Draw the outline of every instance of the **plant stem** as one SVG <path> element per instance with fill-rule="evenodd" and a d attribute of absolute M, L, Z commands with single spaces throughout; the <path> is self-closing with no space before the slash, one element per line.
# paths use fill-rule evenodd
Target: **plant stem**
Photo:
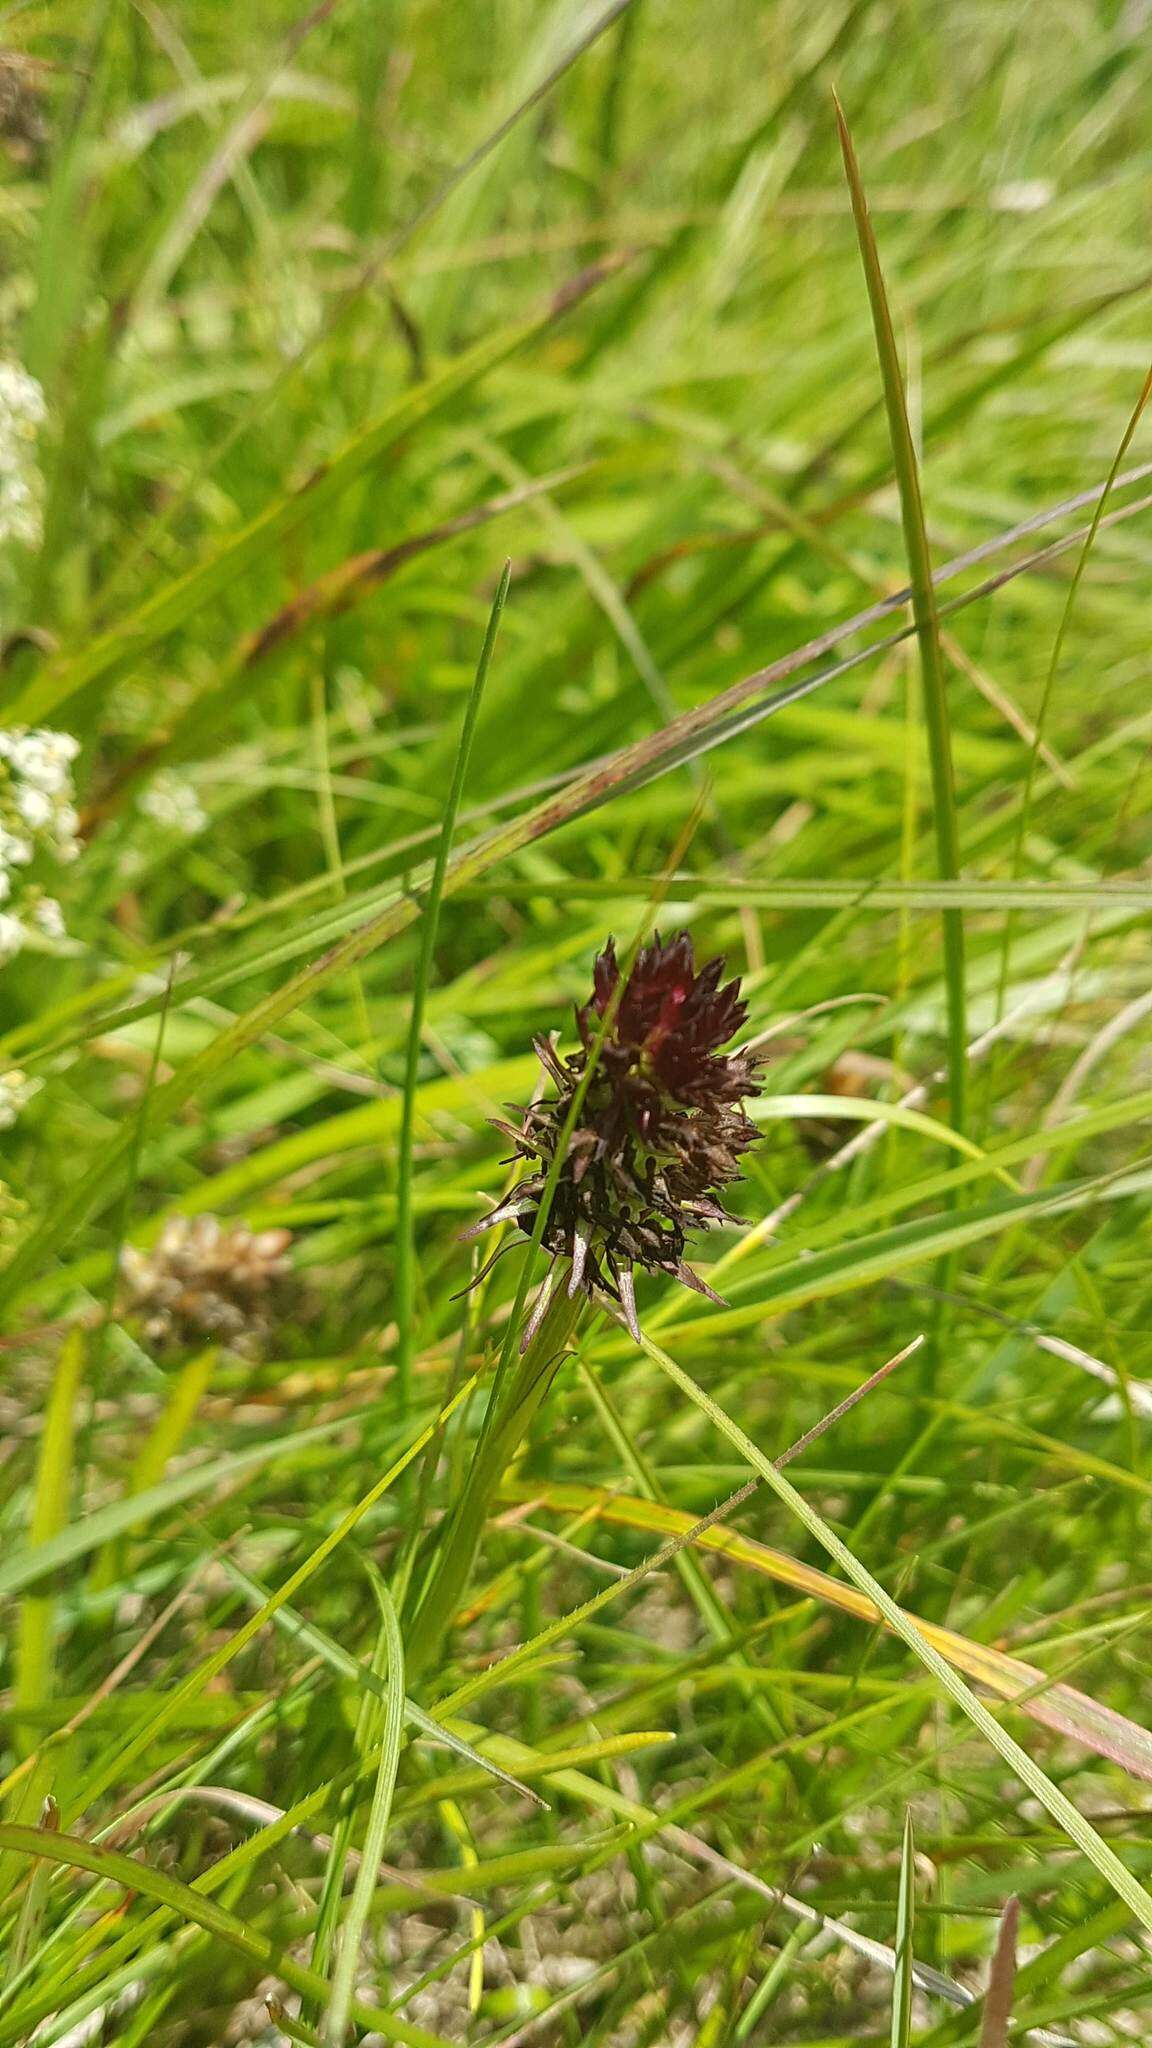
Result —
<path fill-rule="evenodd" d="M 580 1292 L 573 1298 L 566 1292 L 569 1268 L 565 1261 L 556 1274 L 555 1291 L 540 1327 L 515 1367 L 497 1413 L 488 1415 L 465 1486 L 451 1514 L 442 1547 L 418 1609 L 408 1652 L 409 1673 L 422 1673 L 437 1654 L 466 1589 L 491 1501 L 549 1389 L 586 1308 L 586 1299 Z"/>

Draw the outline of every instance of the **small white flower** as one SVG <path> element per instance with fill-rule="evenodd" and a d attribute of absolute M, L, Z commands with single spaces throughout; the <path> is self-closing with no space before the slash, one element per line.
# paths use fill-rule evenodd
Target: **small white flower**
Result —
<path fill-rule="evenodd" d="M 63 793 L 70 786 L 70 766 L 79 751 L 79 742 L 72 735 L 39 728 L 17 736 L 9 750 L 9 758 L 14 771 L 49 794 Z"/>
<path fill-rule="evenodd" d="M 42 387 L 37 380 L 18 363 L 9 359 L 0 361 L 0 431 L 35 433 L 46 419 L 46 404 Z"/>
<path fill-rule="evenodd" d="M 22 949 L 26 935 L 25 928 L 20 919 L 9 913 L 0 912 L 0 964 L 16 956 Z"/>
<path fill-rule="evenodd" d="M 52 940 L 60 940 L 67 936 L 62 909 L 58 901 L 50 896 L 41 896 L 35 904 L 32 913 L 35 924 L 42 934 Z"/>
<path fill-rule="evenodd" d="M 191 783 L 168 770 L 160 770 L 139 800 L 139 810 L 155 822 L 186 837 L 193 837 L 205 830 L 210 821 Z"/>
<path fill-rule="evenodd" d="M 0 960 L 10 959 L 20 951 L 29 932 L 36 929 L 53 940 L 65 935 L 60 906 L 17 872 L 41 853 L 66 863 L 80 853 L 78 814 L 72 801 L 73 789 L 71 764 L 79 751 L 79 743 L 72 735 L 43 728 L 18 728 L 0 729 L 0 901 L 8 906 L 0 918 Z M 2 489 L 3 421 L 0 417 L 0 485 Z M 3 366 L 0 362 L 0 414 L 3 407 Z"/>
<path fill-rule="evenodd" d="M 54 850 L 60 861 L 70 862 L 78 857 L 82 848 L 78 835 L 80 822 L 79 815 L 72 803 L 64 803 L 56 807 L 55 818 L 56 843 Z"/>
<path fill-rule="evenodd" d="M 49 795 L 41 788 L 32 783 L 19 783 L 15 790 L 14 801 L 21 818 L 34 832 L 42 830 L 53 821 L 53 806 Z"/>
<path fill-rule="evenodd" d="M 37 546 L 42 534 L 43 478 L 36 461 L 36 438 L 46 414 L 44 395 L 38 382 L 16 362 L 0 359 L 0 544 L 11 539 L 25 546 Z"/>
<path fill-rule="evenodd" d="M 6 868 L 27 865 L 33 857 L 33 848 L 31 842 L 22 836 L 13 833 L 0 824 L 0 868 Z"/>

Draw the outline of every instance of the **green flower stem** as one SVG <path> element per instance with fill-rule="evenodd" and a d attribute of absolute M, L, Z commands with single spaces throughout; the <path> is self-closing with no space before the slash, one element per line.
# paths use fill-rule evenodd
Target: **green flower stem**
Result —
<path fill-rule="evenodd" d="M 550 1387 L 588 1304 L 582 1292 L 570 1298 L 567 1289 L 570 1268 L 565 1261 L 556 1271 L 555 1290 L 540 1327 L 515 1367 L 497 1413 L 486 1421 L 464 1488 L 449 1518 L 448 1528 L 435 1566 L 418 1609 L 407 1653 L 408 1670 L 417 1674 L 425 1670 L 438 1653 L 467 1588 L 490 1504 Z"/>

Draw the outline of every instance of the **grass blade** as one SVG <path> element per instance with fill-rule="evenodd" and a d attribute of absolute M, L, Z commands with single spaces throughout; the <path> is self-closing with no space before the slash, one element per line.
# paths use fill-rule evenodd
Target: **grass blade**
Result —
<path fill-rule="evenodd" d="M 906 1812 L 902 1844 L 895 1940 L 896 1968 L 894 1980 L 890 2038 L 891 2048 L 908 2048 L 911 2040 L 914 1953 L 913 1944 L 915 1904 L 915 1858 L 912 1814 L 910 1808 Z"/>
<path fill-rule="evenodd" d="M 13 1823 L 0 1823 L 0 1849 L 89 1873 L 124 1889 L 130 1897 L 139 1895 L 171 1910 L 184 1922 L 201 1928 L 302 1993 L 323 1999 L 328 1995 L 326 1983 L 256 1928 L 205 1895 L 201 1890 L 118 1851 L 106 1849 L 80 1837 Z M 358 1999 L 352 2002 L 351 2017 L 360 2024 L 410 2048 L 450 2048 L 442 2038 Z M 0 2042 L 10 2043 L 26 2037 L 15 2010 L 7 2024 L 0 2023 Z"/>
<path fill-rule="evenodd" d="M 465 889 L 522 848 L 746 730 L 890 645 L 897 645 L 914 629 L 901 627 L 887 639 L 767 698 L 765 691 L 907 598 L 904 592 L 862 612 L 677 718 L 655 735 L 628 744 L 578 772 L 562 790 L 455 856 L 446 878 L 445 893 Z M 318 988 L 406 929 L 419 913 L 409 897 L 392 903 L 341 937 L 321 957 L 262 998 L 154 1091 L 149 1123 L 157 1128 L 234 1058 L 303 1004 Z M 110 1140 L 99 1160 L 64 1191 L 52 1211 L 21 1240 L 0 1275 L 0 1307 L 16 1298 L 32 1274 L 108 1196 L 115 1187 L 134 1140 L 130 1131 Z M 993 579 L 995 585 L 1067 550 L 1079 537 L 1074 535 Z M 938 584 L 989 551 L 984 547 L 943 566 L 934 577 Z M 1051 515 L 1038 515 L 1012 533 L 1033 529 Z M 966 604 L 993 586 L 989 585 L 959 601 Z M 1090 503 L 1099 495 L 1096 489 L 1080 497 Z M 1144 507 L 1127 507 L 1124 516 Z"/>
<path fill-rule="evenodd" d="M 805 1597 L 812 1598 L 871 1625 L 889 1625 L 872 1600 L 824 1572 L 729 1526 L 702 1526 L 686 1511 L 631 1495 L 560 1482 L 538 1482 L 531 1487 L 512 1484 L 505 1490 L 509 1499 L 529 1498 L 539 1506 L 582 1515 L 594 1510 L 597 1519 L 664 1536 L 672 1542 L 706 1548 L 732 1563 L 761 1574 Z M 919 1616 L 912 1617 L 919 1631 L 953 1665 L 997 1697 L 1014 1704 L 1034 1721 L 1112 1761 L 1140 1780 L 1152 1780 L 1152 1737 L 1144 1728 L 1065 1683 L 1053 1681 L 1038 1667 Z M 628 1579 L 594 1597 L 588 1607 L 554 1625 L 527 1650 L 533 1650 L 615 1598 L 631 1583 Z M 656 1569 L 666 1545 L 638 1571 Z M 458 1697 L 469 1697 L 473 1688 L 466 1686 Z M 526 1655 L 517 1650 L 508 1661 Z"/>
<path fill-rule="evenodd" d="M 379 1764 L 358 1873 L 343 1924 L 323 2038 L 333 2048 L 344 2048 L 350 2023 L 354 1988 L 363 1937 L 370 1915 L 390 1818 L 399 1760 L 404 1716 L 404 1648 L 393 1603 L 384 1581 L 374 1572 L 371 1580 L 380 1606 L 382 1633 L 386 1649 L 387 1698 L 384 1710 Z M 507 570 L 502 583 L 502 594 L 507 588 Z"/>
<path fill-rule="evenodd" d="M 86 1358 L 86 1336 L 78 1327 L 66 1336 L 52 1382 L 42 1438 L 29 1536 L 33 1555 L 58 1537 L 68 1524 L 77 1407 Z M 53 1593 L 29 1593 L 24 1600 L 18 1640 L 15 1700 L 18 1720 L 20 1709 L 39 1706 L 47 1697 L 51 1686 L 55 1598 Z"/>
<path fill-rule="evenodd" d="M 13 724 L 38 723 L 81 690 L 117 672 L 127 660 L 139 661 L 149 650 L 229 588 L 270 549 L 337 501 L 354 482 L 404 439 L 472 388 L 485 374 L 539 336 L 620 265 L 612 257 L 582 273 L 532 314 L 477 342 L 441 370 L 397 400 L 387 411 L 353 436 L 297 489 L 270 504 L 223 544 L 68 661 L 44 667 L 11 705 L 7 715 Z"/>
<path fill-rule="evenodd" d="M 337 1419 L 302 1431 L 290 1442 L 282 1435 L 180 1472 L 140 1493 L 130 1493 L 63 1528 L 42 1543 L 22 1546 L 0 1563 L 0 1599 L 7 1598 L 126 1532 L 182 1503 L 291 1452 L 293 1446 L 316 1444 L 337 1434 L 342 1425 Z"/>
<path fill-rule="evenodd" d="M 47 1703 L 53 1691 L 57 1613 L 56 1589 L 28 1591 L 22 1603 L 17 1639 L 13 1715 L 17 1749 L 27 1774 L 17 1785 L 11 1810 L 15 1820 L 39 1819 L 50 1798 L 50 1788 L 63 1756 L 46 1751 L 34 1752 L 36 1736 L 35 1722 L 25 1718 Z M 87 1333 L 76 1327 L 65 1338 L 52 1382 L 41 1442 L 29 1534 L 33 1556 L 60 1535 L 69 1520 L 77 1410 L 87 1355 Z M 43 1872 L 36 1871 L 9 1960 L 9 1975 L 18 1971 L 35 1940 L 43 1897 Z M 7 1893 L 13 1876 L 13 1859 L 0 1854 L 0 1899 Z"/>
<path fill-rule="evenodd" d="M 1128 420 L 1076 560 L 1052 646 L 1035 723 L 1035 735 L 1029 750 L 1022 794 L 1012 845 L 1009 872 L 1012 882 L 1019 877 L 1033 809 L 1037 769 L 1044 745 L 1049 715 L 1063 653 L 1076 602 L 1096 538 L 1105 518 L 1108 501 L 1120 475 L 1121 467 L 1152 394 L 1152 372 L 1150 368 Z M 1015 921 L 1011 914 L 1005 922 L 1002 938 L 997 1000 L 999 1010 L 1003 1010 L 1010 966 Z"/>
<path fill-rule="evenodd" d="M 413 1219 L 414 1127 L 425 1004 L 431 975 L 445 875 L 468 768 L 478 716 L 510 582 L 511 562 L 504 564 L 465 711 L 429 887 L 423 903 L 419 950 L 411 997 L 398 1147 L 395 1258 L 395 1308 L 397 1324 L 397 1392 L 401 1413 L 406 1413 L 410 1403 L 415 1311 L 415 1253 Z"/>
<path fill-rule="evenodd" d="M 852 1582 L 873 1601 L 887 1625 L 919 1659 L 954 1704 L 958 1706 L 1127 1906 L 1141 1926 L 1152 1932 L 1152 1898 L 1100 1834 L 1001 1725 L 921 1631 L 810 1504 L 724 1410 L 673 1359 L 645 1337 L 642 1348 L 687 1397 L 740 1452 Z"/>
<path fill-rule="evenodd" d="M 990 1973 L 979 2040 L 979 2048 L 1007 2048 L 1013 2001 L 1016 1971 L 1016 1950 L 1019 1916 L 1019 1901 L 1012 1897 L 1005 1905 Z"/>
<path fill-rule="evenodd" d="M 281 1601 L 270 1618 L 290 1636 L 317 1652 L 322 1659 L 366 1694 L 386 1703 L 390 1690 L 373 1668 L 363 1663 L 318 1625 L 305 1619 L 289 1604 Z M 501 1783 L 523 1798 L 543 1805 L 529 1787 L 487 1758 L 452 1729 L 411 1700 L 404 1702 L 407 1718 L 427 1739 L 442 1745 L 488 1778 Z M 229 1559 L 224 1559 L 221 1568 L 260 1611 L 271 1603 L 267 1590 Z"/>
<path fill-rule="evenodd" d="M 942 879 L 953 880 L 959 875 L 959 845 L 946 683 L 933 576 L 916 454 L 906 405 L 903 378 L 880 261 L 854 145 L 840 102 L 836 100 L 836 118 L 872 315 L 909 568 L 912 606 L 920 658 L 931 774 L 938 868 Z M 966 1011 L 963 913 L 958 907 L 942 911 L 941 921 L 948 1006 L 948 1079 L 951 1121 L 962 1132 L 966 1121 Z"/>
<path fill-rule="evenodd" d="M 345 1512 L 322 1540 L 259 1609 L 167 1695 L 143 1725 L 97 1767 L 76 1796 L 83 1807 L 92 1803 L 179 1713 L 185 1704 L 198 1696 L 257 1634 L 264 1624 L 309 1581 L 370 1510 L 398 1480 L 470 1389 L 469 1382 L 445 1411 L 416 1435 L 369 1490 Z"/>
<path fill-rule="evenodd" d="M 331 1959 L 337 1937 L 355 1818 L 355 1804 L 348 1787 L 330 1838 L 309 1962 L 321 1976 L 331 1976 Z M 361 1767 L 366 1767 L 378 1740 L 383 1710 L 389 1699 L 387 1676 L 388 1641 L 384 1627 L 380 1629 L 372 1665 L 365 1667 L 380 1684 L 381 1699 L 366 1686 L 361 1691 L 354 1732 L 354 1754 Z M 321 2022 L 324 2013 L 309 2008 L 302 2011 L 301 2019 Z M 282 1608 L 275 1619 L 284 1627 L 290 1611 Z M 249 1583 L 245 1577 L 240 1580 L 247 1590 Z"/>

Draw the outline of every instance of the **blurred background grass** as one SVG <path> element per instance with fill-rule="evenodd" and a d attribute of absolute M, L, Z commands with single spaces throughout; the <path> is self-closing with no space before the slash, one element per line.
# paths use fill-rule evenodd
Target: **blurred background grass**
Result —
<path fill-rule="evenodd" d="M 919 1331 L 932 1341 L 793 1469 L 806 1498 L 905 1607 L 1074 1683 L 1138 1727 L 1088 1742 L 1009 1712 L 1008 1724 L 1138 1876 L 1146 1870 L 1148 1423 L 1148 543 L 1138 481 L 1111 496 L 1054 660 L 1081 543 L 982 595 L 973 586 L 1092 517 L 1066 511 L 1033 540 L 1005 533 L 1107 478 L 1147 372 L 1149 12 L 1144 5 L 812 4 L 453 5 L 60 4 L 3 16 L 0 349 L 43 387 L 36 535 L 3 548 L 4 722 L 75 733 L 81 857 L 51 876 L 67 937 L 36 936 L 0 972 L 0 1075 L 24 1112 L 3 1135 L 3 1387 L 9 1824 L 36 1823 L 50 1794 L 72 1834 L 140 1848 L 162 1877 L 216 1888 L 234 1923 L 196 1931 L 193 1909 L 7 1854 L 8 2041 L 277 2042 L 325 2025 L 320 1994 L 238 1941 L 239 1926 L 326 1975 L 344 1855 L 362 1842 L 374 1766 L 346 1811 L 346 1775 L 382 1740 L 368 1671 L 389 1669 L 363 1558 L 390 1574 L 417 1507 L 432 1526 L 466 1468 L 477 1412 L 458 1410 L 427 1483 L 385 1492 L 298 1598 L 318 1637 L 239 1632 L 252 1603 L 302 1565 L 502 1335 L 515 1260 L 461 1308 L 471 1264 L 457 1233 L 504 1184 L 490 1116 L 534 1086 L 533 1032 L 567 1028 L 603 936 L 636 931 L 695 803 L 702 817 L 660 913 L 741 971 L 771 1058 L 764 1130 L 719 1255 L 725 1310 L 644 1283 L 641 1319 L 770 1456 Z M 713 2042 L 893 2040 L 889 1971 L 767 1897 L 778 1885 L 892 1950 L 905 1808 L 916 1811 L 917 1954 L 953 1987 L 982 1991 L 1003 1901 L 1024 1901 L 1018 2038 L 1142 2039 L 1151 1980 L 1128 1907 L 893 1639 L 820 1598 L 787 1605 L 758 1565 L 704 1553 L 632 1589 L 461 1711 L 460 1736 L 524 1776 L 552 1771 L 548 1814 L 408 1730 L 384 1853 L 425 1888 L 377 1892 L 360 1955 L 368 2004 L 444 2039 Z M 569 1611 L 746 1476 L 733 1446 L 610 1326 L 566 1374 L 512 1489 L 533 1506 L 489 1535 L 475 1604 L 425 1707 Z M 940 895 L 918 669 L 906 639 L 821 682 L 726 733 L 709 700 L 905 586 L 907 571 L 869 312 L 832 112 L 834 86 L 852 125 L 888 286 L 936 564 L 987 545 L 943 627 L 963 888 Z M 400 1099 L 423 888 L 491 601 L 506 556 L 513 574 L 456 835 L 477 857 L 448 880 L 427 1003 L 415 1121 L 415 1413 L 401 1413 L 393 1378 Z M 971 1100 L 968 1163 L 947 1128 L 940 906 L 964 903 Z M 740 1511 L 742 1531 L 819 1566 L 813 1534 L 761 1497 Z M 914 2039 L 978 2039 L 937 1989 L 914 2008 Z M 828 1170 L 861 1115 L 880 1140 Z M 823 661 L 864 654 L 877 627 L 843 633 Z M 930 1124 L 885 1129 L 912 1086 Z M 601 1488 L 630 1496 L 633 1520 L 604 1518 Z"/>

